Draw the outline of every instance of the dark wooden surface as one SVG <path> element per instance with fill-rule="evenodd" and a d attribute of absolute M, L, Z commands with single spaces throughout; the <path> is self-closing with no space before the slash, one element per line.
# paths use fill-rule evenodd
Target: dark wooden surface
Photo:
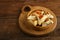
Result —
<path fill-rule="evenodd" d="M 60 0 L 0 0 L 0 40 L 60 40 Z M 50 9 L 56 14 L 58 21 L 58 23 L 56 29 L 51 33 L 47 35 L 40 37 L 36 37 L 30 36 L 26 34 L 23 33 L 19 28 L 18 23 L 18 19 L 20 12 L 19 10 L 23 9 L 21 8 L 27 3 L 31 5 L 37 5 L 46 7 Z"/>

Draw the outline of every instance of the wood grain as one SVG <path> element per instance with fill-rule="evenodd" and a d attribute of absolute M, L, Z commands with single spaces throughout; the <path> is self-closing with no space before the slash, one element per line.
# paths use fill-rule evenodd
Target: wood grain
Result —
<path fill-rule="evenodd" d="M 60 40 L 60 0 L 0 0 L 0 40 Z M 20 11 L 24 5 L 27 5 L 25 4 L 29 4 L 33 6 L 36 5 L 42 6 L 46 7 L 50 9 L 56 14 L 58 21 L 57 28 L 51 33 L 47 35 L 40 37 L 36 37 L 30 36 L 26 34 L 23 33 L 20 29 L 18 25 L 18 19 L 20 12 Z"/>

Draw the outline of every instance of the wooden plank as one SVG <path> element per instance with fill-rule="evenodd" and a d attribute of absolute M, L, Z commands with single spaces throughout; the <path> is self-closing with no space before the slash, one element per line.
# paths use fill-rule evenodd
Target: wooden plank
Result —
<path fill-rule="evenodd" d="M 17 2 L 1 2 L 0 5 L 0 14 L 4 14 L 2 13 L 9 14 L 7 13 L 12 14 L 13 13 L 14 14 L 18 12 L 19 8 L 23 8 L 21 7 L 25 4 L 19 2 L 15 3 Z M 45 7 L 50 9 L 58 16 L 60 16 L 60 11 L 59 13 L 60 9 L 60 3 L 58 2 L 53 2 L 49 1 L 51 2 L 44 2 L 46 3 L 40 2 L 42 3 L 32 2 L 28 2 L 28 4 L 35 5 L 37 5 Z M 56 11 L 57 11 L 57 12 L 56 13 Z"/>

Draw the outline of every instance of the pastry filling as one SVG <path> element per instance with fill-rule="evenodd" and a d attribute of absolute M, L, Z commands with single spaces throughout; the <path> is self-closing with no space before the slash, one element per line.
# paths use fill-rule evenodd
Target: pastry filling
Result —
<path fill-rule="evenodd" d="M 34 25 L 35 26 L 46 26 L 50 24 L 53 24 L 54 23 L 52 19 L 54 18 L 52 14 L 48 12 L 46 13 L 45 11 L 41 10 L 36 10 L 34 11 L 27 17 L 28 21 Z"/>

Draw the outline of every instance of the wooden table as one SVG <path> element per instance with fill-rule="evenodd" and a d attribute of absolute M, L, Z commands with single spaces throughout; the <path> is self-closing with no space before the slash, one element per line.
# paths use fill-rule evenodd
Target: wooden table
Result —
<path fill-rule="evenodd" d="M 29 0 L 31 1 L 27 0 L 0 0 L 0 40 L 60 40 L 60 0 Z M 27 3 L 33 6 L 36 5 L 42 6 L 46 7 L 50 9 L 56 14 L 58 21 L 57 27 L 56 28 L 53 32 L 49 34 L 44 36 L 38 37 L 28 36 L 30 35 L 25 34 L 20 30 L 18 22 L 19 14 L 21 13 L 20 9 L 21 10 L 23 6 L 27 4 Z"/>

